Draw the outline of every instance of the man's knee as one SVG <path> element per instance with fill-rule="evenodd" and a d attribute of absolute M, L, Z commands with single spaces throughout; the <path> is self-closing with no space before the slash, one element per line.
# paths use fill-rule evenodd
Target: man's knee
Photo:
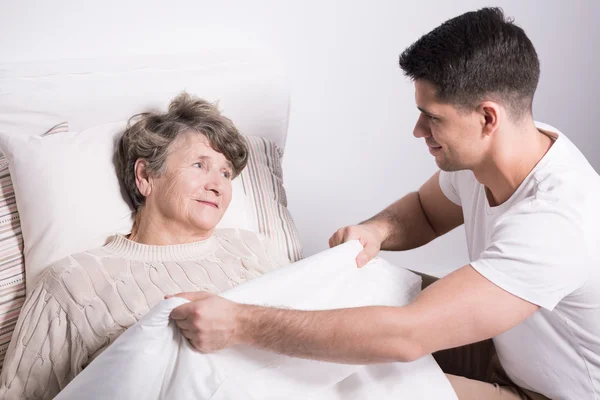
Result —
<path fill-rule="evenodd" d="M 474 400 L 487 399 L 492 400 L 496 399 L 507 400 L 520 400 L 522 398 L 514 388 L 499 386 L 499 385 L 470 379 L 460 376 L 446 374 L 446 376 L 450 382 L 459 400 Z"/>
<path fill-rule="evenodd" d="M 423 290 L 436 281 L 440 279 L 439 278 L 429 275 L 419 272 L 411 270 L 411 272 L 412 272 L 418 275 L 422 278 L 422 290 Z"/>

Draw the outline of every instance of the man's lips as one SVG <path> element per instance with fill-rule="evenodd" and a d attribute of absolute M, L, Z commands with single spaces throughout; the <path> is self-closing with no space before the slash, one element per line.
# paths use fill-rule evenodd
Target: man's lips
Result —
<path fill-rule="evenodd" d="M 215 208 L 219 208 L 219 207 L 216 203 L 208 201 L 202 200 L 195 200 L 201 203 L 205 204 L 209 206 L 211 206 Z"/>
<path fill-rule="evenodd" d="M 427 143 L 430 154 L 434 155 L 438 153 L 438 151 L 440 151 L 442 147 L 440 146 L 432 146 L 428 144 Z"/>

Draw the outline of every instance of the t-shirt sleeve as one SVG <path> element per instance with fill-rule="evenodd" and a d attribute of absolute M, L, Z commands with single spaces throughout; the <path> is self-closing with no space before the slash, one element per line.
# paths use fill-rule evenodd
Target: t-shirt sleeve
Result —
<path fill-rule="evenodd" d="M 65 312 L 53 296 L 47 291 L 43 285 L 38 285 L 30 295 L 21 310 L 19 317 L 7 354 L 0 379 L 0 399 L 52 399 L 82 370 L 87 358 L 87 353 L 75 326 L 71 323 Z"/>
<path fill-rule="evenodd" d="M 498 219 L 492 233 L 490 243 L 477 260 L 471 263 L 472 267 L 493 283 L 512 294 L 546 309 L 551 310 L 566 296 L 584 285 L 587 275 L 585 260 L 587 256 L 588 247 L 586 246 L 582 229 L 577 223 L 577 219 L 560 203 L 551 203 L 534 200 L 508 212 Z"/>
<path fill-rule="evenodd" d="M 456 180 L 457 176 L 457 172 L 440 171 L 439 178 L 439 184 L 442 191 L 446 197 L 456 205 L 461 206 L 461 200 L 460 198 Z"/>

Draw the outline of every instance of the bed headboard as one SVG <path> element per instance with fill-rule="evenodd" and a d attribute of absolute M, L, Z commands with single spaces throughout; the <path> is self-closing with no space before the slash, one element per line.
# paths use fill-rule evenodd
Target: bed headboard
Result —
<path fill-rule="evenodd" d="M 128 58 L 69 60 L 0 64 L 0 131 L 16 134 L 38 135 L 60 122 L 68 121 L 73 132 L 103 123 L 125 120 L 134 114 L 155 108 L 165 109 L 172 98 L 183 90 L 211 101 L 219 101 L 219 107 L 224 114 L 232 119 L 242 134 L 266 137 L 284 150 L 288 123 L 289 101 L 289 90 L 284 70 L 280 62 L 264 51 L 228 49 L 224 50 L 210 50 L 189 54 L 135 56 Z"/>

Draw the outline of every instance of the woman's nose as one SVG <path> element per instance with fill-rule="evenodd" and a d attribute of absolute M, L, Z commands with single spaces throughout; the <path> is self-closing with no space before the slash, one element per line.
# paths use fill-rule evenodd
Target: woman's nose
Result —
<path fill-rule="evenodd" d="M 206 183 L 205 187 L 207 191 L 211 191 L 215 193 L 216 195 L 220 195 L 222 191 L 223 182 L 223 178 L 220 173 L 210 173 L 209 178 Z"/>

